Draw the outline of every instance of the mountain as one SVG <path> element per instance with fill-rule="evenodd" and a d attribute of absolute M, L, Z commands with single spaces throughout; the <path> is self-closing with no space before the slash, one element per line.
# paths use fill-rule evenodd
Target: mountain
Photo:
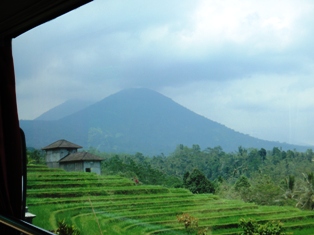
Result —
<path fill-rule="evenodd" d="M 227 127 L 197 114 L 176 103 L 169 98 L 162 95 L 152 90 L 140 88 L 123 90 L 100 101 L 65 117 L 52 121 L 37 120 L 27 121 L 21 120 L 20 125 L 26 135 L 27 146 L 37 148 L 41 148 L 59 139 L 66 139 L 72 142 L 87 148 L 90 146 L 98 149 L 102 151 L 131 153 L 140 152 L 147 155 L 168 154 L 175 150 L 176 146 L 180 144 L 190 146 L 197 143 L 201 148 L 221 146 L 225 152 L 236 151 L 239 146 L 247 148 L 253 147 L 258 148 L 272 149 L 274 147 L 282 147 L 282 149 L 296 149 L 302 151 L 307 149 L 306 147 L 291 145 L 284 143 L 274 142 L 262 140 L 237 132 Z"/>
<path fill-rule="evenodd" d="M 34 120 L 43 120 L 48 121 L 57 120 L 74 113 L 85 108 L 93 103 L 92 101 L 88 101 L 82 100 L 72 99 L 74 100 L 69 100 L 53 108 L 42 114 Z"/>

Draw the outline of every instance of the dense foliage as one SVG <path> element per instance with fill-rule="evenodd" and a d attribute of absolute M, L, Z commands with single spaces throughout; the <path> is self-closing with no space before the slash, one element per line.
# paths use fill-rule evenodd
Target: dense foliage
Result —
<path fill-rule="evenodd" d="M 65 220 L 61 220 L 63 221 L 58 221 L 57 223 L 58 227 L 56 231 L 54 232 L 58 235 L 80 235 L 80 234 L 79 230 L 72 225 L 66 224 Z"/>
<path fill-rule="evenodd" d="M 215 191 L 214 185 L 206 178 L 204 174 L 197 169 L 194 169 L 191 174 L 188 171 L 183 177 L 183 186 L 188 189 L 193 193 L 214 193 Z"/>
<path fill-rule="evenodd" d="M 140 153 L 136 153 L 135 155 L 119 154 L 111 154 L 101 153 L 93 149 L 89 149 L 91 153 L 104 157 L 104 159 L 102 162 L 102 173 L 105 175 L 118 175 L 133 179 L 135 183 L 155 185 L 162 185 L 170 187 L 177 187 L 178 185 L 182 186 L 182 181 L 179 177 L 170 175 L 165 173 L 161 170 L 155 168 L 151 165 L 149 157 L 145 157 Z"/>
<path fill-rule="evenodd" d="M 27 164 L 45 164 L 45 155 L 44 151 L 36 149 L 30 148 L 28 148 L 27 151 L 26 156 L 27 154 Z"/>
<path fill-rule="evenodd" d="M 243 231 L 241 234 L 242 235 L 284 235 L 287 233 L 283 232 L 283 224 L 279 221 L 269 221 L 263 224 L 258 223 L 254 220 L 250 219 L 246 220 L 245 219 L 241 219 L 239 224 Z"/>
<path fill-rule="evenodd" d="M 312 161 L 314 154 L 311 149 L 304 152 L 300 152 L 293 150 L 283 151 L 282 149 L 275 147 L 271 150 L 262 149 L 246 149 L 240 146 L 236 152 L 228 153 L 224 152 L 221 147 L 207 148 L 202 151 L 197 144 L 190 147 L 179 145 L 172 154 L 168 156 L 160 155 L 152 157 L 147 157 L 139 153 L 133 155 L 100 153 L 93 149 L 90 151 L 105 158 L 102 164 L 102 172 L 105 174 L 119 174 L 130 178 L 137 179 L 142 183 L 147 184 L 181 187 L 189 188 L 192 192 L 197 193 L 209 192 L 218 194 L 223 197 L 233 199 L 237 198 L 249 202 L 253 202 L 263 205 L 295 205 L 305 209 L 312 209 L 314 205 L 313 201 L 314 197 L 314 179 L 313 175 L 314 169 L 314 165 Z M 197 178 L 191 180 L 192 172 L 195 171 L 204 176 L 202 180 L 206 181 L 207 186 L 202 185 L 203 189 L 197 187 L 197 181 L 201 181 Z"/>

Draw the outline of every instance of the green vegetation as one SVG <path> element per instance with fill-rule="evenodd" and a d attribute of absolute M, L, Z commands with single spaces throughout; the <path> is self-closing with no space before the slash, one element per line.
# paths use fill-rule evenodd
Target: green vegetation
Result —
<path fill-rule="evenodd" d="M 168 187 L 177 187 L 188 188 L 194 193 L 202 193 L 207 192 L 214 193 L 224 198 L 233 199 L 240 199 L 246 202 L 252 202 L 262 205 L 289 205 L 293 206 L 297 205 L 303 209 L 310 209 L 314 208 L 314 183 L 313 179 L 314 165 L 312 159 L 314 159 L 314 152 L 310 149 L 304 152 L 298 152 L 294 150 L 284 151 L 279 148 L 275 147 L 271 150 L 259 149 L 246 149 L 240 146 L 237 152 L 227 153 L 223 151 L 221 147 L 207 148 L 202 151 L 197 144 L 190 147 L 179 145 L 171 155 L 167 156 L 162 155 L 151 157 L 146 157 L 139 153 L 133 155 L 121 154 L 113 154 L 101 153 L 91 149 L 92 153 L 104 157 L 102 168 L 103 174 L 118 175 L 134 179 L 138 179 L 140 183 L 154 185 L 160 185 Z M 189 180 L 193 171 L 199 175 L 204 175 L 200 186 L 197 179 Z"/>
<path fill-rule="evenodd" d="M 197 231 L 198 227 L 198 219 L 197 219 L 193 217 L 187 213 L 183 213 L 182 215 L 177 215 L 177 218 L 178 222 L 183 224 L 185 229 L 186 229 L 187 233 L 191 233 L 192 232 Z"/>
<path fill-rule="evenodd" d="M 37 226 L 56 231 L 59 221 L 78 229 L 82 234 L 170 234 L 232 234 L 250 234 L 250 228 L 257 234 L 283 234 L 283 228 L 286 234 L 314 234 L 314 178 L 313 151 L 300 152 L 273 148 L 272 150 L 239 148 L 237 152 L 227 154 L 219 147 L 202 150 L 197 144 L 190 148 L 180 144 L 170 156 L 145 157 L 140 152 L 133 155 L 100 153 L 94 149 L 89 149 L 92 153 L 104 158 L 101 177 L 91 173 L 67 172 L 58 169 L 49 169 L 39 164 L 43 163 L 42 151 L 28 150 L 28 180 L 27 203 L 31 212 L 37 215 L 34 221 Z"/>
<path fill-rule="evenodd" d="M 194 194 L 183 188 L 170 188 L 158 185 L 136 184 L 133 179 L 119 176 L 107 175 L 99 176 L 92 173 L 66 172 L 59 169 L 49 169 L 43 166 L 35 165 L 28 165 L 28 180 L 27 203 L 30 211 L 35 214 L 34 224 L 49 230 L 56 230 L 58 226 L 58 221 L 64 221 L 65 224 L 72 225 L 80 231 L 81 235 L 100 234 L 145 234 L 149 235 L 158 234 L 165 234 L 170 235 L 187 233 L 185 226 L 178 222 L 177 216 L 187 214 L 197 219 L 197 231 L 201 234 L 238 234 L 243 231 L 239 225 L 239 221 L 242 217 L 247 220 L 251 218 L 264 225 L 267 221 L 281 221 L 285 230 L 294 234 L 314 234 L 314 212 L 301 210 L 290 206 L 259 206 L 254 203 L 248 203 L 241 200 L 235 200 L 225 199 L 213 194 Z M 223 190 L 220 184 L 219 190 Z"/>
<path fill-rule="evenodd" d="M 242 227 L 243 231 L 244 232 L 240 234 L 243 235 L 283 235 L 287 234 L 283 232 L 283 224 L 279 221 L 269 221 L 264 224 L 260 224 L 255 221 L 251 219 L 246 220 L 244 219 L 240 219 L 240 226 Z"/>
<path fill-rule="evenodd" d="M 35 149 L 30 148 L 28 149 L 27 150 L 27 164 L 45 164 L 45 156 L 43 151 Z"/>
<path fill-rule="evenodd" d="M 194 169 L 192 173 L 186 172 L 183 177 L 183 186 L 188 189 L 193 193 L 214 193 L 215 191 L 214 185 L 206 178 L 204 174 L 197 169 Z"/>
<path fill-rule="evenodd" d="M 56 231 L 53 231 L 58 235 L 80 235 L 79 229 L 78 231 L 73 225 L 69 225 L 65 223 L 65 220 L 61 220 L 63 221 L 58 221 L 57 223 L 58 227 Z"/>

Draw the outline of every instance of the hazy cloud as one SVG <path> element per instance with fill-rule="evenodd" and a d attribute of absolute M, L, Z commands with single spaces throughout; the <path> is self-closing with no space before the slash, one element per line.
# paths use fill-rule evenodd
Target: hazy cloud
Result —
<path fill-rule="evenodd" d="M 159 91 L 192 110 L 200 114 L 234 129 L 260 138 L 298 143 L 314 144 L 314 135 L 309 132 L 314 115 L 313 81 L 314 69 L 314 52 L 311 48 L 314 34 L 314 4 L 311 0 L 265 1 L 244 0 L 154 1 L 96 1 L 38 27 L 14 39 L 14 54 L 17 82 L 19 113 L 21 119 L 31 119 L 68 99 L 85 97 L 89 99 L 98 100 L 122 89 L 132 87 L 146 87 Z"/>

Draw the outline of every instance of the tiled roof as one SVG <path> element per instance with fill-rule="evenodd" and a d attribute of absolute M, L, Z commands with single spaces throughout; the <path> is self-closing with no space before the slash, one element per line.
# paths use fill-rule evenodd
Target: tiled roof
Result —
<path fill-rule="evenodd" d="M 60 163 L 65 162 L 82 161 L 101 161 L 104 159 L 99 157 L 84 151 L 85 152 L 80 152 L 72 153 L 68 155 L 59 161 Z"/>
<path fill-rule="evenodd" d="M 63 148 L 70 149 L 68 148 L 75 149 L 82 148 L 82 146 L 77 145 L 66 140 L 62 139 L 63 140 L 59 140 L 43 148 L 42 149 L 42 150 L 57 149 Z"/>

